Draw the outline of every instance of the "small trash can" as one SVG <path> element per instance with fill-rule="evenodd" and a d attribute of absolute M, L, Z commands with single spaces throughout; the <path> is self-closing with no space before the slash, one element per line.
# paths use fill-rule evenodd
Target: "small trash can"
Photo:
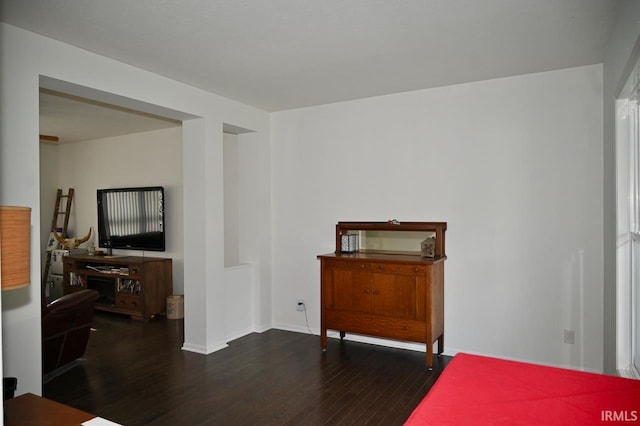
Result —
<path fill-rule="evenodd" d="M 172 295 L 167 297 L 166 304 L 166 313 L 167 319 L 182 319 L 184 316 L 184 295 Z"/>

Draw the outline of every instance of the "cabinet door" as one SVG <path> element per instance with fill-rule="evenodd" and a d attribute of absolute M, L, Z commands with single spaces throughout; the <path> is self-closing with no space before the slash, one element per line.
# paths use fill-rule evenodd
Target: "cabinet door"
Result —
<path fill-rule="evenodd" d="M 386 264 L 373 264 L 372 306 L 373 313 L 381 315 L 416 320 L 425 320 L 426 288 L 425 267 L 421 265 L 414 266 L 410 265 Z"/>
<path fill-rule="evenodd" d="M 365 262 L 332 262 L 327 264 L 325 272 L 325 308 L 330 309 L 348 311 L 371 312 L 371 279 L 370 264 Z"/>

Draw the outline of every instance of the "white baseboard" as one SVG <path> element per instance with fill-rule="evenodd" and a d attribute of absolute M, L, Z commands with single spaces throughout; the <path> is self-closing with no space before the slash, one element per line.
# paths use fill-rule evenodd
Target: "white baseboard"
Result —
<path fill-rule="evenodd" d="M 181 350 L 207 355 L 217 351 L 229 347 L 225 342 L 220 342 L 213 345 L 206 346 L 189 344 L 190 343 L 184 343 Z"/>
<path fill-rule="evenodd" d="M 640 375 L 632 368 L 628 369 L 620 369 L 617 371 L 619 376 L 627 378 L 636 380 L 640 380 Z"/>

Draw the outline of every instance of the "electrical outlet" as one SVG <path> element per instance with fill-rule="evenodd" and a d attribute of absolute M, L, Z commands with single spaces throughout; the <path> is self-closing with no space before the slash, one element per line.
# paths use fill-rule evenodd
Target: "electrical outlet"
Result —
<path fill-rule="evenodd" d="M 575 331 L 573 330 L 569 330 L 565 329 L 564 332 L 564 343 L 569 344 L 575 344 Z"/>
<path fill-rule="evenodd" d="M 305 304 L 303 299 L 298 299 L 297 302 L 296 307 L 297 311 L 301 311 L 301 312 L 305 311 Z"/>

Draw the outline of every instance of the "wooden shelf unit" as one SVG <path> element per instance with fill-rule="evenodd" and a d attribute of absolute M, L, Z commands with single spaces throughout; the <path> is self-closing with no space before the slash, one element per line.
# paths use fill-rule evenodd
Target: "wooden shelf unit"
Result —
<path fill-rule="evenodd" d="M 66 294 L 86 288 L 96 289 L 101 294 L 94 309 L 130 315 L 133 319 L 143 319 L 147 320 L 166 311 L 166 298 L 173 294 L 172 279 L 172 259 L 151 257 L 123 256 L 71 255 L 63 258 L 63 292 Z"/>
<path fill-rule="evenodd" d="M 326 350 L 328 329 L 339 331 L 341 339 L 348 332 L 386 338 L 425 343 L 426 347 L 426 365 L 431 368 L 433 360 L 433 343 L 438 342 L 438 354 L 443 353 L 444 341 L 444 274 L 446 222 L 391 222 L 339 222 L 336 226 L 336 248 L 334 253 L 317 256 L 321 263 L 321 347 Z M 436 237 L 435 258 L 421 257 L 419 242 L 415 242 L 415 250 L 373 249 L 362 246 L 355 252 L 343 253 L 341 249 L 342 235 L 373 231 L 380 235 L 388 235 L 392 240 L 396 232 L 411 232 L 426 237 L 432 235 Z M 360 242 L 367 242 L 363 233 Z"/>

